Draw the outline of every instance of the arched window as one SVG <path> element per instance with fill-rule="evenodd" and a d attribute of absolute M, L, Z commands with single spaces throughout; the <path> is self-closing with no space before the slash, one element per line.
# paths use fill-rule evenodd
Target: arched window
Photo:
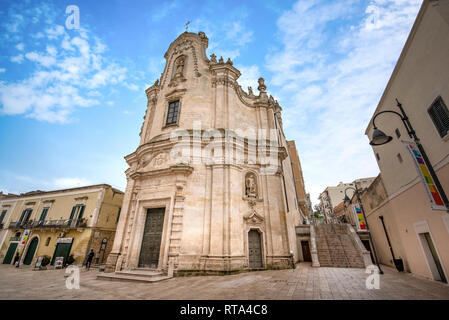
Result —
<path fill-rule="evenodd" d="M 45 246 L 49 246 L 51 239 L 51 237 L 49 237 L 46 239 Z"/>

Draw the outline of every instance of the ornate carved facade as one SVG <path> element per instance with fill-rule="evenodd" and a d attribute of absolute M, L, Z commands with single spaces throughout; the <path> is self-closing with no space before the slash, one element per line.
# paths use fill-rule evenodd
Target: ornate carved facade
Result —
<path fill-rule="evenodd" d="M 161 270 L 174 269 L 175 274 L 190 272 L 232 272 L 250 268 L 283 268 L 289 266 L 291 250 L 296 255 L 295 225 L 299 224 L 299 215 L 290 160 L 282 127 L 281 108 L 273 98 L 267 95 L 264 79 L 260 77 L 257 96 L 250 87 L 247 94 L 237 82 L 240 74 L 230 59 L 217 58 L 212 54 L 210 59 L 205 55 L 209 40 L 202 31 L 197 34 L 184 32 L 172 43 L 165 55 L 166 65 L 161 77 L 146 92 L 148 104 L 140 134 L 140 144 L 136 151 L 125 157 L 130 168 L 125 172 L 128 181 L 114 245 L 107 264 L 107 271 L 130 270 L 146 264 L 141 250 L 157 250 L 159 257 L 154 268 Z M 251 131 L 257 134 L 254 140 Z M 178 157 L 186 152 L 188 156 Z M 265 155 L 271 159 L 267 163 Z"/>

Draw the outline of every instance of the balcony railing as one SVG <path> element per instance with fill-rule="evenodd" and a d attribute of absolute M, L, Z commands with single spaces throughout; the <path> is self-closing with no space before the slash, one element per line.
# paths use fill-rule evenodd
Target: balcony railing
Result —
<path fill-rule="evenodd" d="M 11 222 L 9 226 L 10 229 L 35 229 L 56 228 L 60 228 L 64 229 L 69 228 L 82 228 L 87 227 L 87 219 L 83 218 L 84 219 L 70 219 L 48 220 L 39 221 L 17 222 Z"/>

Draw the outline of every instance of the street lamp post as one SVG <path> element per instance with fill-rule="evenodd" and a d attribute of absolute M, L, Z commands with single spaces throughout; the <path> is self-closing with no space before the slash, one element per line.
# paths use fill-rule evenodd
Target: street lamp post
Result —
<path fill-rule="evenodd" d="M 384 273 L 381 268 L 378 259 L 376 251 L 374 245 L 371 233 L 365 212 L 360 198 L 359 191 L 357 187 L 357 183 L 355 183 L 355 188 L 349 187 L 346 188 L 344 192 L 345 192 L 345 196 L 343 201 L 346 203 L 348 202 L 350 203 L 351 201 L 347 195 L 346 190 L 350 189 L 354 190 L 364 218 L 369 238 L 370 246 L 372 249 L 373 255 L 375 259 L 375 262 L 379 270 L 379 274 L 383 274 Z"/>
<path fill-rule="evenodd" d="M 391 136 L 387 136 L 385 133 L 378 129 L 375 123 L 376 118 L 380 115 L 386 113 L 391 113 L 399 116 L 402 122 L 405 127 L 409 137 L 413 139 L 423 157 L 423 159 L 429 169 L 429 172 L 442 199 L 445 205 L 447 211 L 449 214 L 449 203 L 448 199 L 432 166 L 422 145 L 421 146 L 420 140 L 417 136 L 415 131 L 412 126 L 407 115 L 404 110 L 401 103 L 396 98 L 397 105 L 401 113 L 395 111 L 389 110 L 382 111 L 376 114 L 373 119 L 372 122 L 374 129 L 370 145 L 374 146 L 378 146 L 383 145 L 389 142 L 393 139 Z"/>

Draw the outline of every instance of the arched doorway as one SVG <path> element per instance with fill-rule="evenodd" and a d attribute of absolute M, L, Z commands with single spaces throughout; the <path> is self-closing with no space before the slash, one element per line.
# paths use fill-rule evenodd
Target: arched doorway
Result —
<path fill-rule="evenodd" d="M 262 256 L 262 250 L 261 237 L 260 233 L 256 230 L 250 230 L 248 233 L 248 239 L 249 261 L 249 267 L 252 268 L 261 268 L 263 267 Z"/>
<path fill-rule="evenodd" d="M 34 256 L 36 250 L 38 245 L 38 238 L 36 237 L 34 237 L 31 241 L 28 247 L 28 249 L 24 259 L 23 264 L 28 265 L 30 265 Z"/>

